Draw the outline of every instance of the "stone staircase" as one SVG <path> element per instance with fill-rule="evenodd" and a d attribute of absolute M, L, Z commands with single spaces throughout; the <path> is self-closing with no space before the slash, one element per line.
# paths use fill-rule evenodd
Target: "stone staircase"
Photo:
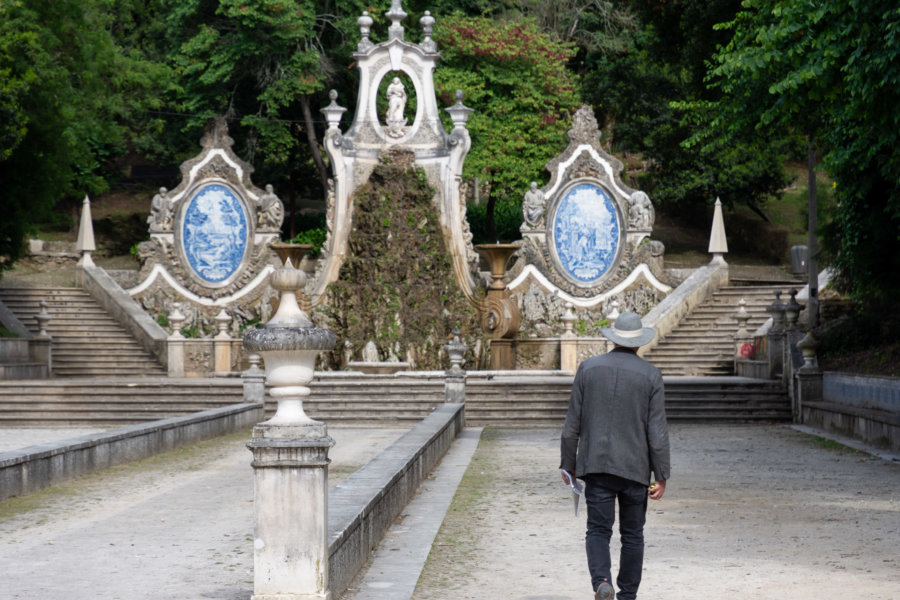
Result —
<path fill-rule="evenodd" d="M 116 426 L 184 415 L 201 410 L 243 402 L 242 383 L 239 378 L 191 379 L 150 378 L 98 379 L 0 382 L 0 425 Z M 343 374 L 319 375 L 310 385 L 312 394 L 303 402 L 306 413 L 329 424 L 371 425 L 417 423 L 444 401 L 443 376 L 424 378 L 384 378 Z M 676 377 L 665 378 L 668 419 L 673 422 L 767 422 L 790 421 L 791 415 L 789 399 L 781 382 L 731 377 Z M 568 406 L 572 377 L 563 375 L 503 375 L 470 377 L 467 383 L 466 418 L 470 425 L 521 426 L 562 426 Z M 275 402 L 267 401 L 266 414 L 274 414 Z"/>
<path fill-rule="evenodd" d="M 192 379 L 176 379 L 156 377 L 98 379 L 88 378 L 12 381 L 0 381 L 0 426 L 120 426 L 191 414 L 200 411 L 243 402 L 243 388 L 240 378 Z"/>
<path fill-rule="evenodd" d="M 35 316 L 40 312 L 40 301 L 47 301 L 47 310 L 51 317 L 47 329 L 52 338 L 52 377 L 157 377 L 166 375 L 166 369 L 117 322 L 84 290 L 72 288 L 1 288 L 0 298 L 30 332 L 38 333 L 38 324 Z"/>
<path fill-rule="evenodd" d="M 734 336 L 738 329 L 738 323 L 735 317 L 741 299 L 746 300 L 745 310 L 751 315 L 746 328 L 752 333 L 771 316 L 764 309 L 775 300 L 774 291 L 783 291 L 782 301 L 788 300 L 788 289 L 802 285 L 794 282 L 763 283 L 748 281 L 732 281 L 732 285 L 724 287 L 682 319 L 676 328 L 645 354 L 645 358 L 659 368 L 665 376 L 716 376 L 733 374 Z"/>
<path fill-rule="evenodd" d="M 774 422 L 791 420 L 790 402 L 782 382 L 733 377 L 694 377 L 664 376 L 667 416 L 669 422 Z M 568 406 L 572 381 L 572 376 L 551 376 L 538 378 L 506 377 L 468 381 L 467 386 L 466 418 L 469 425 L 562 425 Z"/>

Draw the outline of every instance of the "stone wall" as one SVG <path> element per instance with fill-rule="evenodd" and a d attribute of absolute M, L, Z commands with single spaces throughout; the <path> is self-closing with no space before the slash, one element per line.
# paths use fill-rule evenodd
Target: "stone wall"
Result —
<path fill-rule="evenodd" d="M 354 577 L 370 558 L 371 554 L 400 513 L 412 498 L 421 484 L 434 468 L 465 425 L 464 404 L 444 404 L 362 468 L 354 473 L 329 493 L 328 506 L 329 584 L 331 598 L 340 598 Z"/>
<path fill-rule="evenodd" d="M 900 378 L 868 376 L 842 373 L 824 372 L 823 377 L 823 396 L 821 402 L 804 402 L 802 406 L 802 423 L 829 431 L 844 434 L 877 447 L 900 452 Z"/>
<path fill-rule="evenodd" d="M 262 418 L 262 405 L 247 403 L 204 411 L 189 416 L 173 418 L 111 430 L 61 441 L 33 446 L 17 451 L 0 453 L 0 500 L 32 492 L 51 485 L 105 468 L 141 459 L 189 444 L 249 428 Z"/>

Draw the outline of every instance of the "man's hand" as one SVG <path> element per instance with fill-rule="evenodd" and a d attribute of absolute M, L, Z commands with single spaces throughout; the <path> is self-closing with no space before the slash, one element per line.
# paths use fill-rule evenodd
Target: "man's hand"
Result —
<path fill-rule="evenodd" d="M 659 500 L 663 497 L 666 487 L 666 481 L 657 481 L 648 488 L 648 492 L 649 498 L 655 500 Z"/>
<path fill-rule="evenodd" d="M 575 481 L 575 472 L 573 471 L 565 471 L 565 473 L 561 473 L 561 477 L 563 482 L 567 485 L 571 485 L 572 484 L 570 483 Z M 567 472 L 570 478 L 571 479 L 566 479 L 566 474 Z"/>

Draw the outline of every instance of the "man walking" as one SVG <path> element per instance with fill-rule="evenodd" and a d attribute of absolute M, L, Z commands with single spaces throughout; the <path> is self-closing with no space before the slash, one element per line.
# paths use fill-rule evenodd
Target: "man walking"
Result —
<path fill-rule="evenodd" d="M 602 329 L 602 334 L 615 344 L 615 348 L 607 354 L 592 357 L 581 364 L 574 379 L 568 411 L 561 438 L 561 470 L 586 482 L 587 523 L 586 546 L 589 569 L 596 600 L 613 600 L 609 544 L 615 519 L 615 503 L 619 504 L 621 550 L 617 580 L 619 600 L 635 600 L 641 579 L 644 548 L 643 534 L 648 498 L 659 500 L 663 496 L 670 473 L 669 446 L 662 377 L 658 369 L 638 356 L 637 349 L 652 340 L 655 334 L 653 328 L 644 328 L 638 314 L 627 312 L 617 318 L 612 328 Z M 655 484 L 650 485 L 651 470 L 655 476 Z"/>

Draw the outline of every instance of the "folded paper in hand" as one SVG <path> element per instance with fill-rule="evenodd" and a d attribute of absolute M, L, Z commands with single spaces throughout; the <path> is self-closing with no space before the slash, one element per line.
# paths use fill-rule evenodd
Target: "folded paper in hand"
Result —
<path fill-rule="evenodd" d="M 572 477 L 570 475 L 567 471 L 560 469 L 561 472 L 566 481 L 570 486 L 572 490 L 573 501 L 574 505 L 574 510 L 576 517 L 578 514 L 580 502 L 583 495 L 583 483 Z"/>

